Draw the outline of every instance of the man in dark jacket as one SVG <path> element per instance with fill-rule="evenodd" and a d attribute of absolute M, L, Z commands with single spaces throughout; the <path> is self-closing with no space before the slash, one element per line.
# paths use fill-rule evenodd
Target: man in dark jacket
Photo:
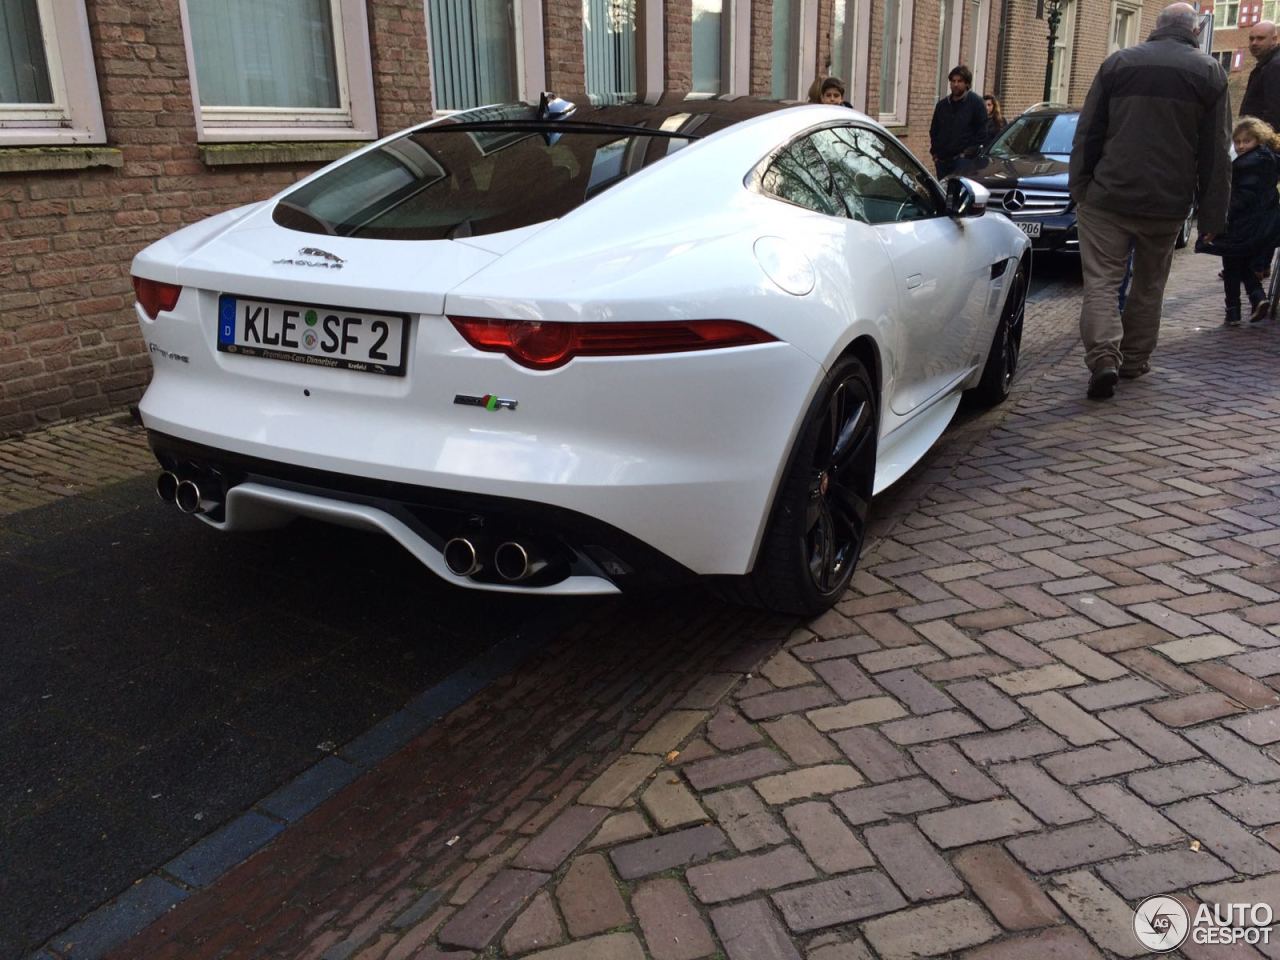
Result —
<path fill-rule="evenodd" d="M 1249 51 L 1257 62 L 1249 76 L 1246 89 L 1238 111 L 1238 116 L 1253 116 L 1265 121 L 1274 128 L 1280 123 L 1280 57 L 1276 54 L 1280 45 L 1280 37 L 1275 24 L 1269 21 L 1260 21 L 1250 29 L 1248 39 Z"/>
<path fill-rule="evenodd" d="M 1198 49 L 1198 16 L 1190 4 L 1178 2 L 1166 7 L 1157 17 L 1156 28 L 1146 42 L 1112 53 L 1098 71 L 1079 117 L 1070 160 L 1070 195 L 1077 205 L 1077 221 L 1084 285 L 1080 330 L 1091 375 L 1087 395 L 1098 400 L 1112 396 L 1119 376 L 1134 378 L 1146 373 L 1157 341 L 1163 297 L 1176 238 L 1195 199 L 1200 234 L 1209 239 L 1225 227 L 1230 184 L 1230 109 L 1226 76 L 1218 62 Z M 1133 252 L 1133 280 L 1123 313 L 1117 316 L 1115 292 L 1122 281 L 1131 248 Z"/>
<path fill-rule="evenodd" d="M 985 141 L 987 114 L 983 99 L 971 90 L 972 73 L 968 67 L 959 64 L 949 74 L 950 95 L 939 100 L 935 107 L 930 129 L 930 150 L 939 179 L 953 171 L 960 156 L 971 149 L 980 148 Z"/>

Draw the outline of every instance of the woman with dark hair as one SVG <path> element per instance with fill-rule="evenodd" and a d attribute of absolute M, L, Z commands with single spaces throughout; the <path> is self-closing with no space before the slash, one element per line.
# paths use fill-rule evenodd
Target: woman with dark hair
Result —
<path fill-rule="evenodd" d="M 1002 110 L 998 100 L 992 95 L 983 95 L 983 98 L 987 113 L 986 136 L 988 143 L 1003 131 L 1007 124 L 1003 116 Z"/>

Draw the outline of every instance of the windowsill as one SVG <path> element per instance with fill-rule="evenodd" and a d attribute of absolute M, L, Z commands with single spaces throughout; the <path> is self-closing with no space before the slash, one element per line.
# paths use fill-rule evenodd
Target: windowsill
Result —
<path fill-rule="evenodd" d="M 123 166 L 123 152 L 117 148 L 98 146 L 61 147 L 57 146 L 27 147 L 0 147 L 0 174 L 40 171 L 77 170 L 98 167 L 119 168 Z"/>
<path fill-rule="evenodd" d="M 329 162 L 342 158 L 355 149 L 369 145 L 367 141 L 335 141 L 331 142 L 278 142 L 202 144 L 198 148 L 202 162 L 209 167 L 295 163 Z"/>

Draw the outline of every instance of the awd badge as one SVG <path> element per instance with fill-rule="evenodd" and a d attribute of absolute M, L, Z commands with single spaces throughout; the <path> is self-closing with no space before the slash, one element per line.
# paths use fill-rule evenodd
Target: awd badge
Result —
<path fill-rule="evenodd" d="M 500 398 L 494 395 L 472 396 L 459 394 L 454 397 L 454 404 L 481 407 L 490 411 L 505 409 L 513 411 L 517 409 L 518 401 L 510 399 Z"/>

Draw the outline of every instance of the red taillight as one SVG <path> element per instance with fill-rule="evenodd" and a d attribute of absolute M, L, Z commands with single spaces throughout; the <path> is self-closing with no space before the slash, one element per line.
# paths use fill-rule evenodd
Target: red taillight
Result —
<path fill-rule="evenodd" d="M 462 317 L 450 317 L 451 322 L 473 348 L 484 351 L 504 353 L 515 362 L 532 369 L 543 370 L 559 367 L 580 356 L 616 356 L 682 352 L 766 343 L 777 339 L 764 331 L 739 321 L 723 320 L 702 320 L 663 322 L 576 323 L 508 320 Z"/>
<path fill-rule="evenodd" d="M 160 311 L 171 311 L 175 307 L 182 289 L 180 285 L 164 283 L 133 275 L 132 279 L 137 300 L 148 317 L 154 320 Z"/>

